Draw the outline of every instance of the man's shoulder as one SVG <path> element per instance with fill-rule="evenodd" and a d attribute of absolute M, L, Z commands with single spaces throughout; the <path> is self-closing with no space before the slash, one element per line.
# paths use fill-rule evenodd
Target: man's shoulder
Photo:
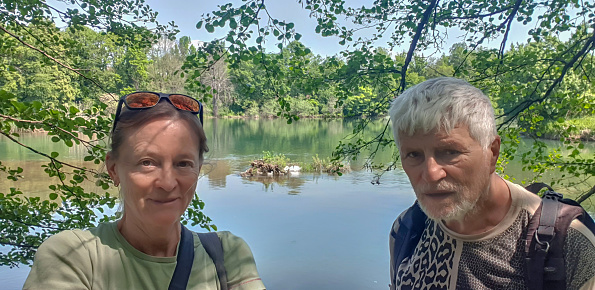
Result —
<path fill-rule="evenodd" d="M 595 254 L 595 233 L 579 220 L 577 219 L 576 219 L 571 222 L 570 227 L 576 231 L 576 233 L 572 234 L 572 236 L 576 236 L 576 239 L 580 239 L 580 236 L 584 237 L 584 241 L 587 242 L 582 244 L 586 244 L 593 248 L 593 254 Z M 573 239 L 573 237 L 571 237 L 571 232 L 569 232 L 569 237 L 568 235 L 567 239 Z"/>
<path fill-rule="evenodd" d="M 524 209 L 533 214 L 539 206 L 541 202 L 541 198 L 537 195 L 527 190 L 522 186 L 518 184 L 505 180 L 510 192 L 512 199 L 513 206 L 520 207 L 518 208 Z"/>
<path fill-rule="evenodd" d="M 574 220 L 571 224 L 566 236 L 564 244 L 564 253 L 567 269 L 566 268 L 568 287 L 572 289 L 595 289 L 590 287 L 595 287 L 595 234 L 579 220 Z"/>

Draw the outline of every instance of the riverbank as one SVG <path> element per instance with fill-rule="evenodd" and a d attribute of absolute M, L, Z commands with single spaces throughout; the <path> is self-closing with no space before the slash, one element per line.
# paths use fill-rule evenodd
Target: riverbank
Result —
<path fill-rule="evenodd" d="M 578 140 L 590 142 L 595 142 L 595 116 L 581 118 L 566 120 L 561 123 L 555 121 L 551 121 L 546 124 L 545 132 L 544 132 L 537 138 L 541 139 L 558 140 L 562 138 L 569 138 L 572 140 Z"/>

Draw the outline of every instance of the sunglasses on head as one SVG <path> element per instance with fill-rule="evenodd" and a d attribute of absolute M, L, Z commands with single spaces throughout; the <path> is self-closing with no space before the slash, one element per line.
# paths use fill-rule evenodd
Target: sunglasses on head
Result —
<path fill-rule="evenodd" d="M 112 133 L 115 129 L 122 109 L 122 104 L 124 104 L 128 110 L 139 110 L 152 108 L 158 104 L 162 99 L 166 99 L 169 103 L 179 110 L 187 111 L 194 114 L 198 114 L 199 116 L 200 123 L 203 124 L 203 106 L 199 101 L 189 96 L 180 94 L 167 94 L 152 92 L 134 92 L 124 96 L 119 100 L 112 130 Z"/>

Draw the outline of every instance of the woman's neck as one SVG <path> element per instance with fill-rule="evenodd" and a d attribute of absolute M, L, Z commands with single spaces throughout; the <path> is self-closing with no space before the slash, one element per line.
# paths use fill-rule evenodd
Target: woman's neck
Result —
<path fill-rule="evenodd" d="M 163 257 L 170 257 L 175 256 L 181 233 L 181 225 L 179 221 L 167 227 L 155 227 L 146 225 L 140 221 L 135 221 L 133 218 L 127 217 L 124 212 L 122 219 L 117 222 L 118 230 L 128 243 L 138 250 L 150 256 Z"/>

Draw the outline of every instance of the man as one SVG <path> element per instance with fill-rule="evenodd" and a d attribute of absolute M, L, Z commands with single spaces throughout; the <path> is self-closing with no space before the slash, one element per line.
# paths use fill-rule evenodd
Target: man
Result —
<path fill-rule="evenodd" d="M 527 224 L 542 200 L 520 186 L 504 180 L 495 173 L 501 142 L 496 130 L 494 112 L 490 100 L 482 92 L 465 81 L 453 78 L 436 78 L 421 83 L 407 90 L 393 101 L 389 113 L 391 118 L 395 140 L 400 152 L 402 166 L 410 181 L 422 210 L 428 217 L 420 239 L 411 256 L 406 258 L 398 265 L 391 264 L 391 289 L 526 289 L 524 262 L 524 235 Z M 569 227 L 565 242 L 566 281 L 567 289 L 595 289 L 595 235 L 576 219 Z M 395 238 L 391 235 L 391 262 L 394 254 Z M 398 219 L 392 228 L 396 233 L 400 225 Z"/>

